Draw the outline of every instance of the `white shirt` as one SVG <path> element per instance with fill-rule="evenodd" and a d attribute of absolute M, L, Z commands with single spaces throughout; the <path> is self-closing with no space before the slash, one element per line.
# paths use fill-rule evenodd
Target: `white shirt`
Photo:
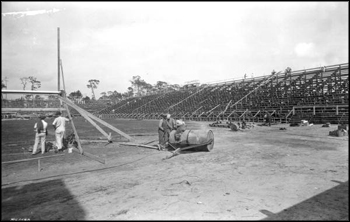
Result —
<path fill-rule="evenodd" d="M 48 123 L 43 120 L 41 120 L 43 124 L 43 132 L 46 132 L 48 124 Z M 34 128 L 36 132 L 37 130 L 37 123 L 35 123 Z"/>
<path fill-rule="evenodd" d="M 58 117 L 54 120 L 53 125 L 56 126 L 56 131 L 65 131 L 65 122 L 71 121 L 67 118 L 63 117 L 60 116 Z"/>

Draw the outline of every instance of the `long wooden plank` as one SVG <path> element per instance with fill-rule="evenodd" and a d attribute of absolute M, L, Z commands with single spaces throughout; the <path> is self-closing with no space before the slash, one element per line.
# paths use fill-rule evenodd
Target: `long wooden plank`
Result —
<path fill-rule="evenodd" d="M 107 143 L 110 141 L 106 140 L 85 140 L 81 139 L 81 141 L 80 139 L 81 143 Z"/>
<path fill-rule="evenodd" d="M 98 130 L 108 139 L 109 139 L 109 135 L 99 126 L 87 115 L 85 114 L 87 113 L 81 112 L 78 110 L 77 111 L 88 121 Z"/>
<path fill-rule="evenodd" d="M 149 148 L 154 149 L 158 149 L 158 147 L 151 146 L 147 145 L 140 144 L 128 143 L 119 143 L 120 145 L 135 146 Z"/>
<path fill-rule="evenodd" d="M 74 108 L 78 111 L 86 113 L 86 114 L 94 120 L 109 128 L 125 137 L 126 138 L 130 141 L 135 141 L 134 139 L 127 134 L 118 129 L 102 120 L 90 113 L 81 108 L 70 101 L 62 97 L 59 97 L 59 99 L 63 100 L 65 102 L 69 105 Z"/>
<path fill-rule="evenodd" d="M 73 151 L 80 154 L 90 158 L 99 162 L 103 164 L 105 164 L 105 160 L 97 156 L 92 154 L 85 151 L 82 153 L 80 153 L 80 152 L 77 148 L 73 148 Z"/>
<path fill-rule="evenodd" d="M 48 158 L 60 156 L 66 155 L 64 154 L 55 154 L 57 155 L 53 155 L 44 157 L 33 158 L 29 158 L 25 159 L 17 160 L 2 162 L 2 164 L 15 163 L 21 162 L 25 162 L 33 160 L 43 159 Z"/>
<path fill-rule="evenodd" d="M 120 134 L 126 138 L 130 141 L 135 141 L 135 139 L 131 137 L 127 134 L 118 129 L 102 120 L 90 113 L 87 114 L 93 119 L 105 126 L 111 129 Z"/>

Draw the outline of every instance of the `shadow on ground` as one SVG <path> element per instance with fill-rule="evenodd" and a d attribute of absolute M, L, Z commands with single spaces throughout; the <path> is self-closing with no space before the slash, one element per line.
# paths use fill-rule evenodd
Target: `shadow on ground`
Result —
<path fill-rule="evenodd" d="M 35 183 L 27 184 L 22 186 L 20 185 L 2 188 L 2 195 L 1 220 L 74 220 L 85 220 L 85 213 L 80 204 L 76 201 L 74 197 L 66 187 L 63 181 L 59 179 Z"/>
<path fill-rule="evenodd" d="M 262 213 L 268 216 L 262 220 L 344 220 L 349 221 L 348 211 L 349 199 L 349 194 L 348 190 L 349 186 L 348 181 L 343 182 L 332 180 L 332 181 L 340 184 L 315 196 L 282 211 L 277 213 L 273 213 L 267 210 L 260 210 L 261 214 Z"/>

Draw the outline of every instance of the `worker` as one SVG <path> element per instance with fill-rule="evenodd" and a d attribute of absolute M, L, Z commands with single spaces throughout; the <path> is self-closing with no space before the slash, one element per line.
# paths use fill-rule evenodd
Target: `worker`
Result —
<path fill-rule="evenodd" d="M 186 130 L 186 125 L 184 121 L 180 120 L 176 120 L 176 128 L 175 137 L 175 141 L 179 141 L 183 132 Z"/>
<path fill-rule="evenodd" d="M 44 115 L 40 115 L 39 120 L 36 124 L 35 122 L 34 128 L 36 133 L 35 138 L 35 142 L 33 148 L 32 155 L 35 155 L 40 152 L 37 151 L 39 142 L 41 143 L 41 153 L 44 154 L 45 152 L 45 144 L 47 132 L 47 128 L 48 124 L 45 120 L 46 116 Z"/>
<path fill-rule="evenodd" d="M 166 145 L 169 141 L 170 132 L 174 130 L 176 130 L 176 124 L 174 119 L 170 117 L 172 116 L 168 113 L 166 116 L 166 123 L 167 123 L 165 128 L 164 129 L 165 132 L 164 139 Z"/>
<path fill-rule="evenodd" d="M 56 114 L 57 117 L 55 119 L 52 124 L 55 130 L 56 145 L 58 150 L 55 151 L 55 153 L 64 151 L 63 150 L 63 140 L 65 133 L 65 123 L 69 121 L 70 121 L 70 119 L 60 116 L 63 114 L 59 111 L 57 111 Z"/>
<path fill-rule="evenodd" d="M 271 116 L 269 112 L 267 111 L 266 110 L 264 117 L 266 126 L 268 123 L 268 126 L 271 126 Z"/>
<path fill-rule="evenodd" d="M 160 118 L 161 116 L 158 127 L 159 143 L 159 150 L 164 150 L 165 148 L 165 132 L 166 134 L 165 129 L 167 128 L 166 115 L 164 114 L 160 114 Z"/>

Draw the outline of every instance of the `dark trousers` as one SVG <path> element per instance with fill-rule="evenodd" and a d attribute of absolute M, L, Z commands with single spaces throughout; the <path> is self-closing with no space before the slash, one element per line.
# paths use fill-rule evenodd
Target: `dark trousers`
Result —
<path fill-rule="evenodd" d="M 165 132 L 159 129 L 158 130 L 159 140 L 159 144 L 163 146 L 165 145 L 165 141 L 164 138 Z"/>

